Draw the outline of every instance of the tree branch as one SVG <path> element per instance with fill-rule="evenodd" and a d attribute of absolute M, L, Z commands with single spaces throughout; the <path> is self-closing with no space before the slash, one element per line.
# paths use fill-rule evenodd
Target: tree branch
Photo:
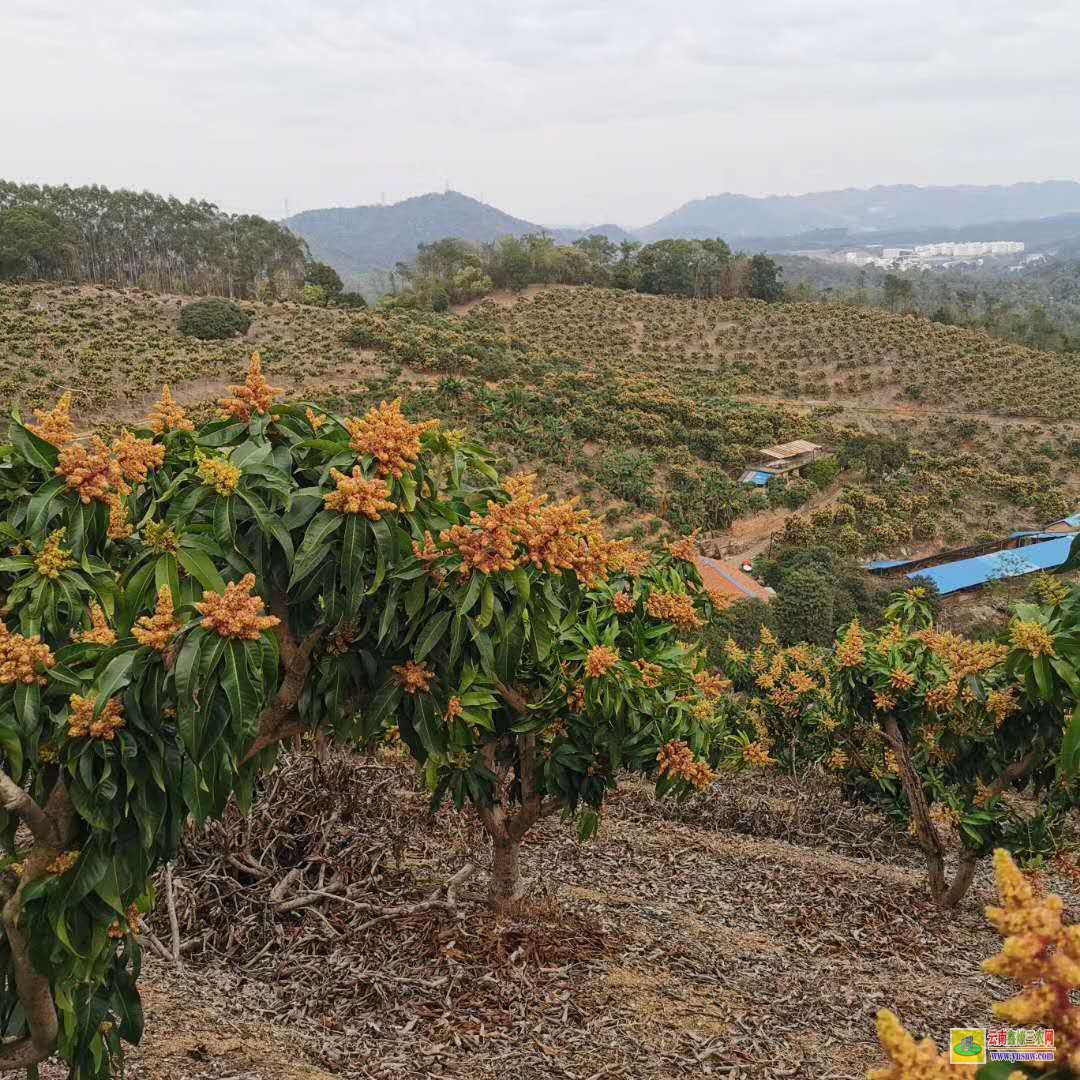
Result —
<path fill-rule="evenodd" d="M 53 820 L 23 788 L 17 784 L 5 773 L 0 770 L 0 803 L 5 809 L 21 818 L 31 832 L 36 842 L 44 844 L 56 844 L 58 840 Z"/>
<path fill-rule="evenodd" d="M 1032 749 L 1020 759 L 1007 767 L 1001 774 L 986 790 L 985 797 L 987 801 L 998 796 L 1009 786 L 1026 775 L 1036 763 L 1041 755 L 1039 749 Z"/>

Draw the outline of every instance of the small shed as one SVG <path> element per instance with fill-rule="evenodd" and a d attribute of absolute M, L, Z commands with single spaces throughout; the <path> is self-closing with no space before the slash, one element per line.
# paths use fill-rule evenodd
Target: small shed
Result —
<path fill-rule="evenodd" d="M 746 470 L 739 478 L 742 483 L 757 486 L 764 486 L 777 476 L 792 474 L 798 474 L 799 470 L 817 459 L 827 452 L 823 447 L 805 440 L 795 440 L 790 442 L 773 446 L 759 451 L 764 460 Z"/>
<path fill-rule="evenodd" d="M 823 447 L 804 440 L 795 440 L 790 442 L 773 446 L 759 451 L 763 456 L 777 462 L 786 462 L 799 458 L 806 458 L 808 462 L 821 455 Z"/>
<path fill-rule="evenodd" d="M 768 603 L 772 598 L 773 593 L 739 568 L 729 563 L 706 556 L 698 556 L 695 561 L 706 589 L 728 595 L 735 600 L 758 599 Z"/>

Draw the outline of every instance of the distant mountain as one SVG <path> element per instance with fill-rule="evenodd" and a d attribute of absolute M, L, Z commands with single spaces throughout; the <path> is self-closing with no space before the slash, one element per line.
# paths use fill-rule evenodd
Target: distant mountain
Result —
<path fill-rule="evenodd" d="M 617 243 L 630 235 L 617 226 L 602 226 L 590 230 L 550 229 L 510 215 L 461 193 L 450 191 L 417 196 L 395 204 L 309 210 L 286 218 L 282 223 L 307 242 L 314 258 L 334 266 L 343 276 L 352 277 L 372 270 L 393 268 L 399 261 L 412 261 L 420 244 L 455 237 L 476 242 L 489 242 L 501 236 L 516 236 L 545 231 L 564 244 L 593 232 L 603 232 Z"/>
<path fill-rule="evenodd" d="M 1080 184 L 1068 180 L 1037 183 L 1021 183 L 1005 186 L 975 186 L 921 187 L 910 185 L 893 185 L 812 193 L 806 195 L 755 197 L 727 193 L 692 201 L 636 233 L 645 242 L 677 237 L 690 238 L 722 237 L 729 239 L 789 236 L 816 230 L 845 229 L 852 233 L 933 227 L 960 227 L 995 222 L 1029 220 L 1080 211 Z"/>

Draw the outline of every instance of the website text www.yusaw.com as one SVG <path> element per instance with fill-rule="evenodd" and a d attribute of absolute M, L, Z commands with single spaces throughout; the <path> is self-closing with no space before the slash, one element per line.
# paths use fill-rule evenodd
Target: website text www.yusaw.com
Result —
<path fill-rule="evenodd" d="M 990 1061 L 1027 1062 L 1049 1062 L 1054 1060 L 1054 1051 L 1022 1051 L 1018 1050 L 1002 1051 L 995 1051 L 991 1050 L 988 1054 Z"/>

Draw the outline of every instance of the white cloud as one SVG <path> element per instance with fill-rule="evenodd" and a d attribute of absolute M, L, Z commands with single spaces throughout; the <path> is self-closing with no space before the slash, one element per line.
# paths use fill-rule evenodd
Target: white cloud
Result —
<path fill-rule="evenodd" d="M 1000 182 L 1080 175 L 1080 147 L 1069 137 L 1080 88 L 1075 58 L 1080 6 L 1067 0 L 916 0 L 888 7 L 859 0 L 757 0 L 752 4 L 715 0 L 533 0 L 396 0 L 326 0 L 314 7 L 272 0 L 7 0 L 0 43 L 0 177 L 53 182 L 98 182 L 214 198 L 225 206 L 279 215 L 287 196 L 292 209 L 403 197 L 450 183 L 519 215 L 546 222 L 608 220 L 639 224 L 693 197 L 728 189 L 757 194 L 887 182 Z"/>

